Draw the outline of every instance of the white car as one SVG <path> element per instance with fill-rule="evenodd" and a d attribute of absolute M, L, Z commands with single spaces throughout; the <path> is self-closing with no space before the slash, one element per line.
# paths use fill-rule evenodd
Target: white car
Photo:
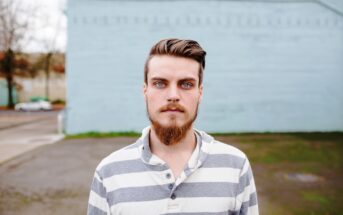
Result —
<path fill-rule="evenodd" d="M 52 110 L 52 106 L 50 102 L 46 101 L 34 101 L 36 102 L 31 102 L 19 103 L 15 105 L 15 110 L 20 111 L 31 111 L 48 110 Z"/>

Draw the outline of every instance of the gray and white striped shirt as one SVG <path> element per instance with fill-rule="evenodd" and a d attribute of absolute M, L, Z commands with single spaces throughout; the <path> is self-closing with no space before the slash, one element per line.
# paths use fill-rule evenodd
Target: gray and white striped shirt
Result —
<path fill-rule="evenodd" d="M 164 214 L 204 214 L 258 215 L 257 195 L 252 171 L 246 155 L 235 147 L 217 141 L 212 137 L 204 132 L 196 130 L 197 138 L 197 145 L 185 169 L 178 178 L 174 178 L 172 171 L 163 160 L 151 153 L 149 146 L 149 136 L 150 126 L 143 130 L 141 137 L 133 144 L 114 152 L 102 160 L 96 169 L 91 188 L 88 207 L 88 215 L 133 214 L 147 214 L 151 215 Z"/>

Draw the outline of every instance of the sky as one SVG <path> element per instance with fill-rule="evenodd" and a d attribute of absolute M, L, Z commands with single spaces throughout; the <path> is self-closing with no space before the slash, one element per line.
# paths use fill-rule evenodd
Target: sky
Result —
<path fill-rule="evenodd" d="M 30 35 L 34 39 L 22 46 L 22 50 L 26 52 L 37 52 L 58 51 L 62 52 L 66 51 L 67 39 L 67 19 L 66 12 L 67 0 L 29 0 L 31 1 L 20 0 L 27 4 L 37 9 L 36 17 L 35 21 L 34 26 L 30 31 Z"/>

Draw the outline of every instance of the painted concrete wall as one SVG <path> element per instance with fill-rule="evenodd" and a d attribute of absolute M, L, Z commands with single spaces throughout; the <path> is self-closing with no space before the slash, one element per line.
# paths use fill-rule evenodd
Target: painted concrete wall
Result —
<path fill-rule="evenodd" d="M 158 40 L 171 37 L 196 39 L 208 53 L 204 81 L 204 95 L 196 127 L 211 132 L 316 131 L 343 131 L 343 15 L 316 2 L 302 1 L 277 2 L 269 1 L 136 1 L 74 0 L 69 2 L 68 15 L 67 87 L 67 133 L 77 133 L 89 131 L 139 131 L 148 124 L 142 92 L 143 82 L 143 66 L 150 48 Z"/>

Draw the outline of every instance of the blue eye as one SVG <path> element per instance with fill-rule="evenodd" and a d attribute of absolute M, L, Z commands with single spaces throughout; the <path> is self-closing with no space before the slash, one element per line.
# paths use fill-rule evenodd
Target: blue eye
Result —
<path fill-rule="evenodd" d="M 189 89 L 193 87 L 194 86 L 193 83 L 189 82 L 183 82 L 182 84 L 181 82 L 181 87 L 184 89 Z"/>
<path fill-rule="evenodd" d="M 154 82 L 153 85 L 158 88 L 163 88 L 167 85 L 165 83 L 161 81 L 156 81 L 158 82 Z"/>

